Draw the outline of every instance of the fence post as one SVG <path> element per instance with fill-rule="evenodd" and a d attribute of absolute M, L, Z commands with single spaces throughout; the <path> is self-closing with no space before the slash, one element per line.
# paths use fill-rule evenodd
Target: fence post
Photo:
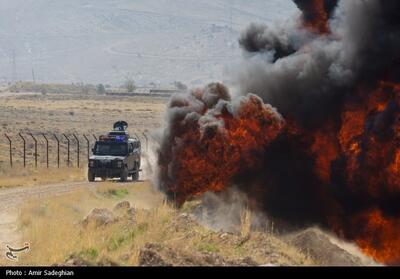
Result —
<path fill-rule="evenodd" d="M 49 143 L 48 139 L 44 133 L 42 133 L 42 135 L 44 138 L 46 142 L 46 165 L 48 169 L 49 167 Z"/>
<path fill-rule="evenodd" d="M 53 135 L 57 142 L 57 165 L 59 169 L 60 167 L 60 142 L 56 134 L 53 134 Z"/>
<path fill-rule="evenodd" d="M 96 136 L 97 135 L 92 134 L 93 138 L 97 141 L 98 140 Z"/>
<path fill-rule="evenodd" d="M 79 169 L 80 165 L 80 143 L 78 138 L 74 133 L 73 136 L 75 138 L 77 145 L 77 166 Z"/>
<path fill-rule="evenodd" d="M 84 133 L 83 137 L 85 138 L 87 145 L 87 160 L 89 163 L 90 153 L 90 142 L 86 135 Z"/>
<path fill-rule="evenodd" d="M 12 141 L 10 137 L 6 134 L 5 135 L 5 136 L 9 142 L 9 154 L 10 166 L 12 169 L 13 165 L 12 150 Z"/>
<path fill-rule="evenodd" d="M 146 143 L 146 153 L 148 153 L 148 139 L 147 135 L 143 132 L 143 136 L 145 137 Z"/>
<path fill-rule="evenodd" d="M 21 133 L 19 133 L 19 137 L 22 139 L 23 143 L 23 165 L 25 169 L 26 166 L 26 141 L 24 137 L 23 137 Z"/>
<path fill-rule="evenodd" d="M 67 166 L 70 167 L 70 140 L 67 135 L 63 134 L 63 135 L 67 141 Z"/>
<path fill-rule="evenodd" d="M 38 162 L 37 158 L 38 160 L 37 147 L 37 139 L 32 135 L 34 134 L 30 133 L 29 134 L 32 138 L 34 140 L 35 146 L 35 155 L 34 153 L 35 159 L 35 168 L 37 168 L 37 160 Z"/>

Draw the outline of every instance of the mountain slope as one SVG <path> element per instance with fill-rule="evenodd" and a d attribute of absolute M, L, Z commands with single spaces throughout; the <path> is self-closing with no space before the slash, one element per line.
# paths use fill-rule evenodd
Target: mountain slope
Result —
<path fill-rule="evenodd" d="M 32 79 L 32 67 L 37 80 L 47 82 L 99 82 L 117 84 L 125 80 L 127 76 L 134 78 L 139 84 L 152 82 L 164 84 L 178 80 L 195 84 L 223 78 L 224 65 L 240 57 L 237 40 L 240 31 L 253 21 L 269 23 L 285 19 L 297 12 L 291 1 L 269 0 L 256 0 L 252 1 L 238 0 L 199 1 L 189 0 L 135 0 L 81 0 L 63 1 L 41 0 L 0 0 L 0 81 L 21 80 Z"/>

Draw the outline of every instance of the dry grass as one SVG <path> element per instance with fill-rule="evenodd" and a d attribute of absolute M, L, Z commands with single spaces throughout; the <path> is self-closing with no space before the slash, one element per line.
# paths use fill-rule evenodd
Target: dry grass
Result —
<path fill-rule="evenodd" d="M 19 264 L 28 265 L 51 265 L 57 263 L 63 263 L 69 255 L 78 255 L 93 264 L 100 264 L 105 258 L 120 265 L 135 266 L 139 265 L 139 252 L 148 243 L 157 243 L 189 255 L 195 253 L 215 253 L 228 258 L 242 258 L 250 255 L 258 263 L 270 263 L 289 265 L 308 265 L 314 263 L 294 248 L 289 246 L 272 235 L 260 233 L 250 233 L 251 213 L 247 211 L 243 213 L 242 233 L 247 237 L 213 232 L 199 225 L 191 220 L 188 215 L 171 207 L 163 201 L 163 196 L 152 190 L 147 183 L 127 188 L 118 186 L 114 183 L 107 183 L 95 190 L 84 190 L 60 197 L 31 202 L 20 213 L 19 222 L 23 240 L 31 242 L 31 253 L 22 255 Z M 99 228 L 94 226 L 83 227 L 80 222 L 95 207 L 112 209 L 117 202 L 128 199 L 137 209 L 134 224 L 121 214 L 119 221 L 111 225 Z M 269 254 L 264 251 L 267 246 L 277 258 L 270 258 Z M 147 209 L 141 209 L 140 200 L 143 204 L 147 200 Z M 122 190 L 123 195 L 108 193 Z"/>
<path fill-rule="evenodd" d="M 48 184 L 68 182 L 72 182 L 85 181 L 87 176 L 86 169 L 82 168 L 78 169 L 79 168 L 48 168 L 50 169 L 42 168 L 37 169 L 33 168 L 27 168 L 18 167 L 14 168 L 8 168 L 0 170 L 0 188 L 7 188 L 23 186 L 32 186 Z"/>
<path fill-rule="evenodd" d="M 252 221 L 252 212 L 248 209 L 247 209 L 243 211 L 241 215 L 241 220 L 240 235 L 245 238 L 248 237 L 250 237 Z"/>
<path fill-rule="evenodd" d="M 31 253 L 22 256 L 20 263 L 30 265 L 45 265 L 63 262 L 68 255 L 72 253 L 79 253 L 95 249 L 100 252 L 108 251 L 114 237 L 119 231 L 123 229 L 119 224 L 100 229 L 98 230 L 94 228 L 83 229 L 79 222 L 94 208 L 98 207 L 102 208 L 106 207 L 111 208 L 117 203 L 122 200 L 131 200 L 142 199 L 144 195 L 144 189 L 148 187 L 142 184 L 135 185 L 134 188 L 128 186 L 124 187 L 119 184 L 118 183 L 104 183 L 96 189 L 86 190 L 80 190 L 73 193 L 58 197 L 31 201 L 20 211 L 19 222 L 20 230 L 22 234 L 22 238 L 31 243 Z M 152 199 L 157 200 L 156 196 Z"/>

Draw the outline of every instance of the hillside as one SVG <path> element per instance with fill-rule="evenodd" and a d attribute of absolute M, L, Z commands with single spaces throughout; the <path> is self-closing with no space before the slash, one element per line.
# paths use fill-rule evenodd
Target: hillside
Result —
<path fill-rule="evenodd" d="M 272 0 L 268 1 L 258 0 L 249 2 L 243 0 L 193 1 L 179 0 L 171 1 L 139 0 L 135 1 L 121 0 L 100 0 L 63 1 L 41 0 L 0 0 L 0 82 L 15 80 L 31 80 L 33 67 L 36 80 L 43 82 L 80 82 L 121 84 L 127 76 L 132 77 L 139 83 L 147 83 L 152 82 L 164 84 L 178 80 L 194 84 L 223 79 L 224 67 L 241 56 L 237 41 L 240 31 L 252 21 L 270 23 L 290 17 L 296 10 L 291 1 Z M 15 72 L 13 64 L 15 55 Z"/>

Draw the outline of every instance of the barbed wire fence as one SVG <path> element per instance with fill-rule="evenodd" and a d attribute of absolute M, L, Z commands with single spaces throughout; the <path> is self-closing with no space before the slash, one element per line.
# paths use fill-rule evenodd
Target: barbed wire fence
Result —
<path fill-rule="evenodd" d="M 57 167 L 80 168 L 87 165 L 91 154 L 91 146 L 93 147 L 98 138 L 96 134 L 62 133 L 54 133 L 32 132 L 24 132 L 12 134 L 6 132 L 3 137 L 8 148 L 2 150 L 8 159 L 4 163 L 12 168 L 21 166 L 25 168 L 31 166 L 35 168 L 44 167 L 48 168 Z M 142 132 L 133 134 L 142 142 L 142 153 L 148 153 L 151 139 L 149 134 L 145 132 Z"/>

